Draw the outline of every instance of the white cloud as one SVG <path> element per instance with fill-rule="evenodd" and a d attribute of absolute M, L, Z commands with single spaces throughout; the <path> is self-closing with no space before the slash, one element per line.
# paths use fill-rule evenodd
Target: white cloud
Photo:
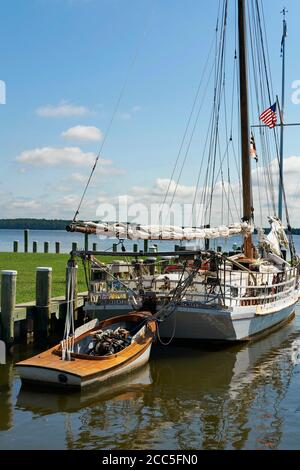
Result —
<path fill-rule="evenodd" d="M 11 194 L 10 188 L 0 194 L 0 210 L 3 217 L 22 217 L 25 208 L 28 217 L 33 216 L 43 217 L 46 213 L 48 218 L 71 218 L 77 206 L 83 187 L 87 180 L 89 173 L 89 167 L 73 167 L 68 176 L 60 184 L 65 192 L 59 192 L 59 183 L 54 187 L 49 188 L 37 198 L 29 196 L 27 200 L 17 195 Z M 98 205 L 108 204 L 117 206 L 120 201 L 119 196 L 121 194 L 121 202 L 130 206 L 130 217 L 138 222 L 142 222 L 148 211 L 139 209 L 142 204 L 147 208 L 150 204 L 157 205 L 157 213 L 162 202 L 168 186 L 170 182 L 170 194 L 174 192 L 176 183 L 166 178 L 157 178 L 152 184 L 132 187 L 127 191 L 125 178 L 120 178 L 119 193 L 111 190 L 107 193 L 100 193 L 103 189 L 98 176 L 102 174 L 121 174 L 122 170 L 113 167 L 112 162 L 104 166 L 100 164 L 97 168 L 92 181 L 92 192 L 88 194 L 84 201 L 81 212 L 80 217 L 88 219 L 94 219 Z M 299 200 L 300 184 L 300 157 L 292 156 L 284 160 L 284 179 L 289 211 L 293 228 L 299 226 L 300 214 Z M 266 186 L 266 179 L 263 173 L 267 171 L 266 168 L 259 167 L 259 186 L 257 178 L 257 170 L 252 170 L 253 191 L 256 223 L 261 224 L 260 211 L 261 204 L 263 213 L 262 222 L 263 226 L 267 226 L 267 215 L 273 215 L 272 207 L 268 207 L 266 191 L 270 195 L 270 190 Z M 223 207 L 224 222 L 227 222 L 227 200 L 222 193 L 222 184 L 219 180 L 215 186 L 212 210 L 212 225 L 219 225 L 221 220 Z M 228 183 L 224 181 L 224 185 L 229 198 L 229 203 L 232 213 L 232 219 L 236 222 L 240 220 L 235 207 L 239 210 L 239 200 L 240 190 L 238 182 L 232 182 L 230 192 L 228 188 Z M 191 203 L 194 197 L 195 187 L 182 184 L 178 186 L 174 203 L 181 205 Z M 48 165 L 52 152 L 44 154 L 39 148 L 39 155 L 29 155 L 22 166 L 26 163 L 38 164 L 38 162 Z M 275 195 L 275 204 L 277 205 L 278 171 L 278 162 L 274 159 L 271 163 L 271 171 L 274 177 Z M 55 154 L 55 164 L 73 162 L 74 158 L 74 152 L 70 152 L 67 159 L 59 160 Z M 75 155 L 80 162 L 88 155 L 78 149 Z M 203 188 L 199 187 L 197 199 L 199 203 Z M 26 174 L 17 177 L 27 178 Z M 190 224 L 188 218 L 184 225 Z M 166 203 L 171 203 L 169 197 Z M 51 149 L 57 151 L 62 149 Z"/>
<path fill-rule="evenodd" d="M 135 186 L 131 188 L 131 193 L 137 196 L 143 196 L 146 198 L 162 198 L 166 193 L 169 185 L 169 198 L 171 198 L 175 190 L 176 189 L 176 199 L 181 198 L 186 199 L 193 198 L 195 191 L 195 186 L 187 186 L 178 184 L 177 189 L 176 186 L 176 182 L 167 178 L 158 178 L 155 180 L 154 187 L 150 188 Z"/>
<path fill-rule="evenodd" d="M 69 179 L 70 179 L 76 182 L 87 182 L 88 176 L 88 175 L 76 172 L 71 174 Z"/>
<path fill-rule="evenodd" d="M 23 151 L 20 155 L 16 157 L 16 160 L 24 164 L 30 164 L 38 166 L 52 166 L 64 164 L 68 164 L 90 166 L 95 162 L 96 154 L 92 152 L 84 152 L 78 147 L 66 147 L 62 148 L 48 147 L 42 147 Z M 111 165 L 111 160 L 100 159 L 98 164 L 105 165 Z"/>
<path fill-rule="evenodd" d="M 23 209 L 33 209 L 33 210 L 41 208 L 41 203 L 38 202 L 34 200 L 27 200 L 19 199 L 12 201 L 12 205 L 14 208 Z"/>
<path fill-rule="evenodd" d="M 94 126 L 88 126 L 78 125 L 68 129 L 67 131 L 62 132 L 61 136 L 65 139 L 79 141 L 89 141 L 93 142 L 102 140 L 103 139 L 103 135 L 101 131 L 101 130 Z"/>
<path fill-rule="evenodd" d="M 111 166 L 107 166 L 103 167 L 98 167 L 94 174 L 94 184 L 95 186 L 95 181 L 97 177 L 97 175 L 103 175 L 110 176 L 126 174 L 126 170 L 117 168 Z M 67 178 L 64 180 L 69 180 L 77 182 L 87 182 L 89 175 L 84 173 L 74 172 Z"/>
<path fill-rule="evenodd" d="M 88 108 L 84 106 L 75 105 L 66 101 L 62 101 L 57 105 L 53 105 L 47 104 L 49 105 L 42 106 L 36 109 L 36 115 L 43 117 L 64 117 L 81 116 L 89 114 L 90 112 Z"/>

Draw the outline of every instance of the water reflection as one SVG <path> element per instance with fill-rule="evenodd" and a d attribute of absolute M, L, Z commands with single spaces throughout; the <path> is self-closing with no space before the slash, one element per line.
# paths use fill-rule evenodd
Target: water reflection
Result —
<path fill-rule="evenodd" d="M 291 382 L 296 379 L 295 369 L 299 363 L 300 332 L 297 327 L 297 322 L 293 322 L 261 340 L 248 344 L 223 347 L 175 346 L 163 347 L 156 344 L 150 363 L 134 373 L 123 377 L 98 389 L 92 389 L 82 393 L 54 393 L 47 391 L 40 392 L 22 387 L 17 397 L 15 409 L 15 421 L 19 413 L 30 412 L 34 422 L 33 436 L 41 433 L 44 418 L 57 431 L 65 442 L 56 440 L 55 435 L 45 433 L 44 442 L 51 440 L 52 448 L 60 446 L 71 449 L 149 449 L 207 449 L 278 448 L 282 440 L 287 418 L 285 395 L 292 389 Z M 0 394 L 0 413 L 2 425 L 1 430 L 9 429 L 12 425 L 11 390 L 7 387 Z M 11 368 L 6 370 L 5 384 L 12 380 Z M 3 410 L 9 410 L 7 417 L 3 420 Z M 16 428 L 16 444 L 20 437 Z"/>
<path fill-rule="evenodd" d="M 100 387 L 93 387 L 81 392 L 73 392 L 49 391 L 45 388 L 33 388 L 29 386 L 22 386 L 18 395 L 16 406 L 18 409 L 29 410 L 36 414 L 43 415 L 60 412 L 65 412 L 69 413 L 78 411 L 84 407 L 92 407 L 100 401 L 121 400 L 129 400 L 137 398 L 143 391 L 145 387 L 149 386 L 152 382 L 149 364 L 146 365 L 131 373 L 119 377 L 119 380 L 112 380 L 111 382 L 105 383 Z"/>
<path fill-rule="evenodd" d="M 11 429 L 13 425 L 13 409 L 12 392 L 13 370 L 13 363 L 9 362 L 4 365 L 0 365 L 0 431 L 7 430 Z"/>

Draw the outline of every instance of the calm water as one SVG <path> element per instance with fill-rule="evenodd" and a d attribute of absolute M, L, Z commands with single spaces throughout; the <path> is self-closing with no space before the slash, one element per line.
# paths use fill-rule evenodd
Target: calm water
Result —
<path fill-rule="evenodd" d="M 245 345 L 225 347 L 174 346 L 164 347 L 155 344 L 149 364 L 133 374 L 95 391 L 81 394 L 39 393 L 23 389 L 12 363 L 0 367 L 0 449 L 208 449 L 300 449 L 300 307 L 297 316 L 291 323 L 261 340 Z M 14 355 L 16 361 L 26 355 L 20 351 Z M 26 351 L 28 356 L 34 351 Z"/>
<path fill-rule="evenodd" d="M 55 252 L 55 242 L 60 242 L 60 249 L 62 253 L 68 253 L 71 251 L 73 242 L 77 242 L 79 250 L 84 248 L 84 234 L 67 232 L 63 230 L 29 230 L 29 251 L 32 252 L 32 242 L 37 240 L 38 246 L 38 251 L 43 253 L 44 241 L 49 241 L 49 252 Z M 13 241 L 15 240 L 19 241 L 19 251 L 24 252 L 24 231 L 16 229 L 0 229 L 0 252 L 13 252 Z M 92 243 L 97 243 L 97 250 L 107 250 L 112 249 L 112 244 L 119 240 L 111 239 L 101 238 L 96 235 L 89 235 L 89 248 L 92 249 Z M 162 250 L 173 250 L 175 242 L 162 241 L 164 242 L 155 242 Z M 139 250 L 144 248 L 143 241 L 129 241 L 125 240 L 124 244 L 127 250 L 133 250 L 133 244 L 136 243 L 139 245 Z M 233 242 L 231 239 L 230 246 L 231 246 Z M 149 242 L 149 246 L 151 246 L 151 242 Z"/>
<path fill-rule="evenodd" d="M 49 241 L 50 245 L 49 252 L 55 252 L 55 242 L 59 241 L 61 244 L 60 248 L 62 253 L 68 253 L 71 251 L 73 242 L 77 242 L 79 250 L 84 248 L 84 235 L 79 233 L 72 233 L 61 230 L 29 230 L 29 251 L 32 252 L 32 241 L 38 241 L 38 251 L 43 252 L 44 241 Z M 24 231 L 15 229 L 0 229 L 0 252 L 13 252 L 13 240 L 19 240 L 19 252 L 24 251 Z M 113 239 L 99 238 L 97 235 L 89 235 L 89 248 L 92 249 L 92 243 L 97 243 L 97 250 L 112 250 L 112 244 L 119 240 Z M 230 251 L 234 243 L 241 245 L 241 237 L 232 237 L 227 240 L 221 239 L 211 240 L 211 247 L 215 250 L 220 244 L 224 251 Z M 152 242 L 157 244 L 158 248 L 164 251 L 173 250 L 174 245 L 179 242 L 161 241 Z M 127 250 L 132 251 L 134 242 L 138 244 L 139 250 L 143 250 L 143 241 L 135 241 L 125 240 L 124 244 Z M 298 254 L 300 251 L 300 235 L 294 235 L 294 241 Z M 183 242 L 193 247 L 196 242 Z M 149 240 L 149 247 L 153 243 Z M 120 251 L 120 245 L 117 250 Z"/>

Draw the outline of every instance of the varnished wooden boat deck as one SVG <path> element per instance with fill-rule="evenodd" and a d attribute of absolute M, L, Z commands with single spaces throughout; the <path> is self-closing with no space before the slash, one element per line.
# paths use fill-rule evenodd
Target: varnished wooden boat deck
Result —
<path fill-rule="evenodd" d="M 111 356 L 108 356 L 99 361 L 79 358 L 75 358 L 70 361 L 62 361 L 60 356 L 52 353 L 58 346 L 37 355 L 29 359 L 19 362 L 17 366 L 25 366 L 40 367 L 68 373 L 84 378 L 103 372 L 107 372 L 121 365 L 132 361 L 145 351 L 152 341 L 152 338 L 148 339 L 141 344 L 135 343 L 129 346 L 126 350 Z"/>
<path fill-rule="evenodd" d="M 59 346 L 54 347 L 33 357 L 17 363 L 18 368 L 27 367 L 41 368 L 69 374 L 85 379 L 98 375 L 106 374 L 118 368 L 129 364 L 134 361 L 140 356 L 150 347 L 156 332 L 156 325 L 153 319 L 148 324 L 148 332 L 145 337 L 140 337 L 129 346 L 114 355 L 87 358 L 83 354 L 74 355 L 71 361 L 62 360 L 60 354 L 58 354 Z"/>

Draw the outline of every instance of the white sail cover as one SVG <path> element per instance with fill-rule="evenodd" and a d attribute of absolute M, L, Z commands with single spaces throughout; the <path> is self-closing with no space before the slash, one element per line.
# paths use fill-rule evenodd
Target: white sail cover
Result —
<path fill-rule="evenodd" d="M 252 225 L 245 222 L 232 224 L 227 226 L 221 226 L 214 228 L 200 228 L 188 227 L 184 228 L 177 226 L 144 225 L 140 225 L 127 223 L 105 223 L 85 222 L 84 226 L 95 230 L 95 232 L 99 235 L 124 239 L 130 239 L 135 240 L 139 239 L 160 240 L 196 240 L 222 238 L 226 238 L 242 234 L 245 235 L 252 233 L 254 228 Z"/>

